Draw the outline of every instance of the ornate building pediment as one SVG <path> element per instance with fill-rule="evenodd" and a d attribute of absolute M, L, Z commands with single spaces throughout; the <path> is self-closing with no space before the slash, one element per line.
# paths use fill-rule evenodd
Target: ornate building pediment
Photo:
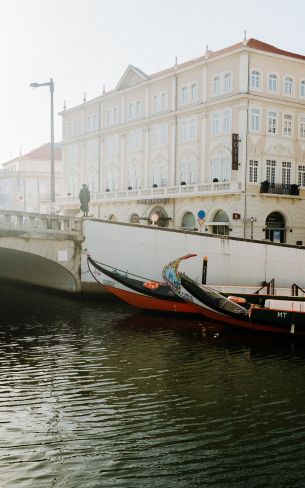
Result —
<path fill-rule="evenodd" d="M 131 65 L 129 65 L 116 86 L 117 91 L 134 86 L 148 80 L 148 76 L 143 72 L 137 68 Z"/>

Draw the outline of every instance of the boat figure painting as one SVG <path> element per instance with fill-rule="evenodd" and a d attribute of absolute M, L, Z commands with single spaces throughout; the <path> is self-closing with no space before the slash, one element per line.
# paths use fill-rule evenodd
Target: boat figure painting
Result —
<path fill-rule="evenodd" d="M 228 297 L 214 289 L 206 285 L 200 284 L 184 273 L 179 271 L 179 265 L 186 258 L 183 256 L 167 264 L 163 269 L 162 274 L 165 281 L 179 297 L 197 306 L 205 317 L 222 323 L 247 329 L 284 334 L 292 334 L 296 336 L 305 336 L 305 297 L 290 297 L 270 296 L 266 295 L 263 301 L 259 304 L 248 301 L 242 297 L 239 301 L 236 297 Z"/>

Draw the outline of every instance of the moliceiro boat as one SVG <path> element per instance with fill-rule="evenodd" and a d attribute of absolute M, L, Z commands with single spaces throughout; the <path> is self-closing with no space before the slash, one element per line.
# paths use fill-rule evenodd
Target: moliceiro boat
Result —
<path fill-rule="evenodd" d="M 194 304 L 184 300 L 180 297 L 164 282 L 159 282 L 146 278 L 140 277 L 99 262 L 92 259 L 88 254 L 87 259 L 88 268 L 93 278 L 99 283 L 109 292 L 131 305 L 138 308 L 143 309 L 158 311 L 186 313 L 200 313 L 199 306 L 198 309 Z"/>
<path fill-rule="evenodd" d="M 259 304 L 248 301 L 244 298 L 238 300 L 234 297 L 229 298 L 209 286 L 199 284 L 184 273 L 179 272 L 179 266 L 184 257 L 175 260 L 164 267 L 162 273 L 165 281 L 180 298 L 200 308 L 201 313 L 207 318 L 230 325 L 254 330 L 284 334 L 293 334 L 297 336 L 305 336 L 305 297 L 276 297 L 266 295 L 264 300 Z"/>

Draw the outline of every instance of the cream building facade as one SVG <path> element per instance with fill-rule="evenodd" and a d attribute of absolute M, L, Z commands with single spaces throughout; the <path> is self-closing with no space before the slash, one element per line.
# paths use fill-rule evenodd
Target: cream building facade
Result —
<path fill-rule="evenodd" d="M 28 152 L 2 164 L 2 169 L 0 169 L 0 209 L 39 213 L 49 213 L 51 204 L 50 195 L 51 170 L 50 165 L 51 148 L 50 142 Z M 62 178 L 63 180 L 61 143 L 56 143 L 54 149 L 55 184 L 56 196 L 62 195 Z"/>
<path fill-rule="evenodd" d="M 287 52 L 255 39 L 244 39 L 241 43 L 213 52 L 207 49 L 204 56 L 172 67 L 149 76 L 133 66 L 129 66 L 113 90 L 61 113 L 62 123 L 64 194 L 58 201 L 65 213 L 79 213 L 78 193 L 83 183 L 88 184 L 91 192 L 90 213 L 98 218 L 152 225 L 155 219 L 156 224 L 188 230 L 196 228 L 200 231 L 293 244 L 305 244 L 305 56 Z M 232 157 L 233 137 L 235 141 Z"/>

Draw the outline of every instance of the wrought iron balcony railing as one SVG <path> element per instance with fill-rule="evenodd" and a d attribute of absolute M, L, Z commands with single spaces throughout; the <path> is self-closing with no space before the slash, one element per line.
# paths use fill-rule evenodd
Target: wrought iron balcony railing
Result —
<path fill-rule="evenodd" d="M 277 194 L 292 195 L 296 196 L 299 195 L 299 186 L 296 184 L 287 184 L 275 183 L 271 183 L 268 181 L 262 181 L 261 184 L 260 189 L 260 193 Z"/>

